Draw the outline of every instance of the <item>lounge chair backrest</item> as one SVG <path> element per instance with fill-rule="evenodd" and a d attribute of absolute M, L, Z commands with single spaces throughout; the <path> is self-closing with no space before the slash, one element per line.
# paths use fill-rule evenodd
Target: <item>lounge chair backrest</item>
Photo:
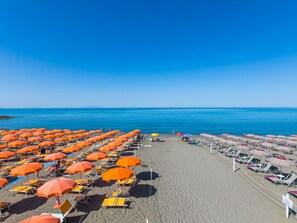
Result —
<path fill-rule="evenodd" d="M 286 186 L 290 186 L 297 178 L 297 174 L 296 176 L 293 172 L 290 177 L 282 182 L 288 185 Z"/>
<path fill-rule="evenodd" d="M 261 170 L 265 173 L 270 169 L 272 165 L 270 163 L 266 163 L 268 164 Z"/>
<path fill-rule="evenodd" d="M 68 199 L 66 200 L 65 200 L 63 204 L 60 206 L 60 210 L 64 217 L 72 210 L 72 206 Z"/>
<path fill-rule="evenodd" d="M 249 164 L 254 158 L 254 156 L 252 156 L 247 160 L 247 164 Z"/>
<path fill-rule="evenodd" d="M 235 155 L 236 158 L 241 152 L 239 150 Z"/>

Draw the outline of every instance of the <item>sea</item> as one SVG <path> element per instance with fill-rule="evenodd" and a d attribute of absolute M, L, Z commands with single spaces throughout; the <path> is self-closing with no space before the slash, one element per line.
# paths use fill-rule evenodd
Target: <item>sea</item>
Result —
<path fill-rule="evenodd" d="M 46 108 L 8 109 L 0 108 L 0 115 L 9 115 L 15 117 L 7 120 L 0 120 L 0 129 L 15 129 L 40 127 L 44 127 L 48 129 L 69 129 L 73 130 L 84 129 L 88 130 L 97 129 L 118 129 L 127 132 L 134 129 L 140 129 L 145 133 L 150 133 L 154 132 L 168 134 L 180 132 L 184 133 L 197 134 L 203 133 L 220 134 L 227 133 L 237 135 L 248 133 L 264 135 L 268 134 L 285 135 L 297 134 L 297 108 Z"/>

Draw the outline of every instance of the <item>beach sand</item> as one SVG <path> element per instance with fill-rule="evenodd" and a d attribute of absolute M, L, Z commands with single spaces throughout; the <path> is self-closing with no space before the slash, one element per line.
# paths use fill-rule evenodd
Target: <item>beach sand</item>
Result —
<path fill-rule="evenodd" d="M 106 222 L 110 223 L 129 222 L 145 222 L 146 218 L 151 222 L 184 222 L 188 223 L 193 222 L 224 222 L 228 223 L 247 222 L 296 222 L 293 218 L 286 219 L 284 209 L 275 204 L 247 182 L 239 173 L 245 170 L 253 179 L 257 179 L 262 184 L 283 194 L 286 189 L 272 184 L 256 174 L 243 169 L 235 172 L 216 155 L 211 155 L 206 147 L 200 147 L 180 142 L 176 136 L 168 135 L 160 135 L 166 142 L 152 142 L 147 140 L 143 143 L 153 147 L 146 147 L 136 151 L 136 155 L 142 159 L 142 165 L 136 168 L 137 175 L 141 182 L 131 190 L 130 208 L 105 209 L 101 207 L 103 199 L 116 189 L 116 185 L 97 180 L 93 189 L 90 193 L 90 201 L 88 205 L 81 204 L 67 216 L 67 222 Z M 45 212 L 54 213 L 52 206 L 56 202 L 54 198 L 47 199 L 34 196 L 16 195 L 12 196 L 8 188 L 1 192 L 1 200 L 12 202 L 11 211 L 12 215 L 3 222 L 17 222 L 33 215 L 38 215 Z M 62 200 L 68 199 L 72 201 L 78 195 L 72 194 L 62 195 Z M 153 173 L 153 180 L 150 180 L 150 167 Z M 222 158 L 231 165 L 231 159 Z M 281 197 L 274 197 L 281 201 Z M 75 175 L 76 179 L 80 175 Z"/>

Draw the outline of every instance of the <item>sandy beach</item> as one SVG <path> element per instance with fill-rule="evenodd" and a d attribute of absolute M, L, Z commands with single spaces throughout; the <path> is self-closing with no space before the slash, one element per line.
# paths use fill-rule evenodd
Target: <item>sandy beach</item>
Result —
<path fill-rule="evenodd" d="M 142 165 L 136 168 L 137 176 L 141 182 L 132 189 L 126 188 L 126 193 L 130 193 L 130 203 L 129 208 L 101 208 L 102 201 L 118 187 L 96 178 L 89 178 L 95 180 L 95 185 L 89 194 L 90 200 L 88 205 L 81 204 L 67 216 L 67 222 L 145 222 L 146 218 L 151 222 L 253 222 L 296 222 L 293 218 L 286 219 L 284 209 L 270 200 L 251 185 L 241 176 L 243 170 L 251 177 L 267 187 L 284 194 L 287 189 L 272 184 L 257 174 L 242 169 L 234 173 L 228 164 L 231 164 L 231 159 L 220 158 L 218 154 L 211 155 L 208 148 L 189 144 L 179 141 L 178 137 L 170 135 L 160 135 L 166 142 L 152 142 L 147 140 L 142 144 L 152 147 L 141 147 L 135 154 L 142 159 Z M 8 188 L 1 191 L 1 200 L 12 202 L 11 215 L 3 222 L 17 222 L 33 215 L 38 215 L 42 213 L 54 213 L 52 206 L 55 202 L 54 198 L 46 199 L 35 196 L 13 195 Z M 68 199 L 72 202 L 76 194 L 69 194 L 62 196 L 62 200 Z M 153 180 L 150 180 L 150 167 L 153 174 Z M 280 202 L 282 198 L 272 194 Z M 27 178 L 16 185 L 21 185 Z M 126 153 L 134 153 L 133 149 Z M 79 174 L 71 177 L 78 178 Z"/>

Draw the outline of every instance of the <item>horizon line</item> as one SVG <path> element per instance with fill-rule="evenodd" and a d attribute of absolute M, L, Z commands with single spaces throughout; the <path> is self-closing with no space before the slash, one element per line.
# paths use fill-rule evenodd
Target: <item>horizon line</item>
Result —
<path fill-rule="evenodd" d="M 217 106 L 213 106 L 189 107 L 102 107 L 90 106 L 87 106 L 83 107 L 0 107 L 0 109 L 236 109 L 251 108 L 249 109 L 258 108 L 289 108 L 287 109 L 291 108 L 293 109 L 297 108 L 297 106 L 225 106 L 227 107 L 221 106 L 223 107 Z"/>

